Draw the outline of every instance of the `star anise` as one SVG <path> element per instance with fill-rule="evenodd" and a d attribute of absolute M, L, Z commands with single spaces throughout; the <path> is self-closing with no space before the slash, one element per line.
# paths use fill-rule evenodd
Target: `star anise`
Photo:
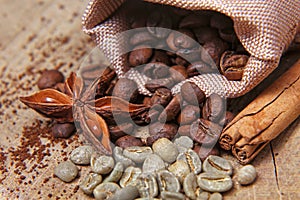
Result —
<path fill-rule="evenodd" d="M 108 127 L 104 118 L 107 120 L 127 118 L 129 116 L 134 120 L 142 121 L 146 120 L 148 108 L 142 104 L 132 104 L 120 98 L 112 96 L 101 97 L 95 99 L 99 94 L 102 95 L 104 87 L 108 85 L 107 82 L 112 79 L 112 74 L 109 68 L 104 71 L 103 75 L 98 78 L 89 86 L 85 89 L 81 78 L 77 77 L 75 73 L 72 73 L 65 82 L 61 92 L 54 89 L 45 89 L 35 93 L 33 95 L 25 97 L 20 97 L 20 100 L 29 107 L 46 117 L 51 118 L 61 123 L 68 122 L 78 122 L 86 139 L 88 140 L 103 153 L 108 155 L 112 154 L 112 150 L 110 142 L 110 136 Z"/>

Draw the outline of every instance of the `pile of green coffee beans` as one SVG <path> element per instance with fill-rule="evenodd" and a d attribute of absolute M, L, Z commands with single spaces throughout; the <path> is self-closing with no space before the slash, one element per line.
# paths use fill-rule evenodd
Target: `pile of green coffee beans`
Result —
<path fill-rule="evenodd" d="M 78 170 L 76 165 L 90 165 L 91 171 L 84 177 L 80 181 L 80 189 L 86 194 L 102 200 L 107 199 L 111 200 L 124 199 L 128 200 L 155 199 L 185 200 L 188 199 L 196 200 L 209 199 L 222 199 L 222 193 L 230 190 L 233 186 L 233 181 L 231 177 L 233 173 L 233 167 L 229 161 L 219 156 L 210 155 L 202 162 L 198 154 L 192 149 L 193 145 L 193 141 L 187 136 L 180 136 L 172 142 L 166 138 L 161 138 L 154 142 L 152 147 L 146 146 L 133 146 L 123 149 L 120 147 L 115 147 L 113 151 L 113 156 L 102 155 L 94 151 L 92 146 L 81 146 L 73 150 L 70 156 L 70 161 L 66 161 L 61 163 L 56 167 L 54 172 L 57 177 L 66 182 L 70 182 L 76 178 L 78 174 Z M 247 185 L 252 183 L 256 177 L 256 169 L 251 165 L 247 165 L 238 170 L 237 175 L 237 181 L 242 185 Z"/>

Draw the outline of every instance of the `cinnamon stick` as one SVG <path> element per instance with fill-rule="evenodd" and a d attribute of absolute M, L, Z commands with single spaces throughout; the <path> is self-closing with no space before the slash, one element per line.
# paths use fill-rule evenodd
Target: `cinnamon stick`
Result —
<path fill-rule="evenodd" d="M 249 163 L 269 142 L 275 138 L 290 124 L 300 115 L 300 59 L 296 64 L 295 64 L 269 87 L 266 89 L 243 110 L 226 126 L 221 135 L 219 142 L 221 147 L 226 150 L 232 150 L 233 155 L 238 159 L 240 163 L 245 164 Z"/>

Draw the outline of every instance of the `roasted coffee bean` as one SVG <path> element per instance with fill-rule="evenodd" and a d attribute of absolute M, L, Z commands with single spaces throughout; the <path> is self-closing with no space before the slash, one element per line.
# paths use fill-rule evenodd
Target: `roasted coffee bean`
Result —
<path fill-rule="evenodd" d="M 179 154 L 177 158 L 177 160 L 181 160 L 187 163 L 190 169 L 190 171 L 194 173 L 195 174 L 199 174 L 201 172 L 201 168 L 202 164 L 200 159 L 196 152 L 191 149 L 186 150 L 188 151 Z"/>
<path fill-rule="evenodd" d="M 124 78 L 120 78 L 116 84 L 113 91 L 113 96 L 116 96 L 128 101 L 133 102 L 135 102 L 137 98 L 138 94 L 138 89 L 137 85 L 134 81 Z"/>
<path fill-rule="evenodd" d="M 130 38 L 129 43 L 130 44 L 134 46 L 139 45 L 149 44 L 154 42 L 155 40 L 155 38 L 147 31 L 144 30 L 133 34 Z"/>
<path fill-rule="evenodd" d="M 180 114 L 177 119 L 177 122 L 180 124 L 187 125 L 185 124 L 190 124 L 196 120 L 200 117 L 200 110 L 199 106 L 189 105 L 187 105 L 182 109 Z"/>
<path fill-rule="evenodd" d="M 143 163 L 146 158 L 153 153 L 152 149 L 150 147 L 142 146 L 132 146 L 124 149 L 123 154 L 125 157 L 129 158 L 135 162 L 138 163 Z"/>
<path fill-rule="evenodd" d="M 157 62 L 151 62 L 147 64 L 146 64 L 143 69 L 143 74 L 149 77 L 150 78 L 154 79 L 158 79 L 162 78 L 167 77 L 170 75 L 169 67 L 163 63 Z"/>
<path fill-rule="evenodd" d="M 132 52 L 129 53 L 129 59 L 128 57 L 129 63 L 130 65 L 134 67 L 137 66 L 141 66 L 139 65 L 146 64 L 148 62 L 151 57 L 153 53 L 153 51 L 150 46 L 142 45 L 143 46 L 138 46 L 134 48 Z"/>
<path fill-rule="evenodd" d="M 205 63 L 202 61 L 197 61 L 199 62 L 195 62 L 187 67 L 187 72 L 189 77 L 191 77 L 196 76 L 202 74 L 214 73 L 218 73 L 218 69 L 216 68 L 211 67 L 211 66 L 206 63 Z"/>
<path fill-rule="evenodd" d="M 210 21 L 210 16 L 206 13 L 192 13 L 182 18 L 182 19 L 179 24 L 179 28 L 185 28 L 194 29 L 198 27 L 207 26 L 209 25 Z"/>
<path fill-rule="evenodd" d="M 85 165 L 86 165 L 90 164 L 91 156 L 94 151 L 93 147 L 91 146 L 86 145 L 84 146 L 80 146 L 75 149 L 71 152 L 70 159 L 74 164 Z"/>
<path fill-rule="evenodd" d="M 222 131 L 222 127 L 219 126 L 219 125 L 209 121 L 202 119 L 198 119 L 197 121 L 193 122 L 190 128 L 190 134 L 192 139 L 197 142 L 204 145 L 208 145 L 215 144 L 217 141 Z"/>
<path fill-rule="evenodd" d="M 115 163 L 113 158 L 109 156 L 101 155 L 100 156 L 96 154 L 91 156 L 91 168 L 93 172 L 100 174 L 107 174 L 111 172 L 114 167 Z"/>
<path fill-rule="evenodd" d="M 180 182 L 181 183 L 182 183 L 185 177 L 190 173 L 190 169 L 188 165 L 185 161 L 181 160 L 178 160 L 172 164 L 168 167 L 168 170 L 174 174 L 178 179 Z"/>
<path fill-rule="evenodd" d="M 175 161 L 179 153 L 177 148 L 175 144 L 170 141 L 169 139 L 165 138 L 161 138 L 154 142 L 152 146 L 153 152 L 160 156 L 165 162 L 172 163 Z"/>
<path fill-rule="evenodd" d="M 158 194 L 158 188 L 156 179 L 154 175 L 152 174 L 147 173 L 143 173 L 138 177 L 136 187 L 137 187 L 139 191 L 140 197 L 144 197 L 151 198 L 156 197 Z"/>
<path fill-rule="evenodd" d="M 121 162 L 117 162 L 115 166 L 114 167 L 113 171 L 103 180 L 104 184 L 106 182 L 118 182 L 122 176 L 124 169 L 124 167 L 122 163 Z"/>
<path fill-rule="evenodd" d="M 194 144 L 193 145 L 193 141 L 190 137 L 186 136 L 181 136 L 179 137 L 174 140 L 174 144 L 175 144 L 179 152 L 179 153 L 183 153 L 187 151 L 189 150 L 187 149 L 192 149 Z"/>
<path fill-rule="evenodd" d="M 194 173 L 190 173 L 184 178 L 183 185 L 183 190 L 186 196 L 191 199 L 194 200 L 196 200 L 198 195 L 197 193 L 199 192 L 199 188 L 197 184 L 197 177 Z"/>
<path fill-rule="evenodd" d="M 170 30 L 172 27 L 172 20 L 170 16 L 166 13 L 161 11 L 162 10 L 157 9 L 148 16 L 146 26 L 147 26 L 147 30 L 153 35 L 158 38 L 163 38 L 167 37 L 169 33 L 172 30 Z M 162 27 L 164 28 L 161 28 Z"/>
<path fill-rule="evenodd" d="M 116 145 L 123 148 L 123 149 L 133 146 L 143 146 L 143 144 L 141 140 L 141 139 L 135 137 L 130 135 L 125 135 L 127 136 L 124 136 L 116 140 L 115 145 Z"/>
<path fill-rule="evenodd" d="M 216 146 L 210 147 L 212 146 L 201 146 L 197 144 L 196 144 L 193 149 L 198 155 L 200 158 L 202 162 L 208 157 L 208 156 L 213 155 L 219 156 L 220 154 L 219 150 Z"/>
<path fill-rule="evenodd" d="M 233 183 L 231 177 L 228 175 L 218 173 L 204 172 L 197 176 L 197 182 L 200 188 L 207 191 L 212 192 L 225 192 L 231 189 L 233 185 Z"/>
<path fill-rule="evenodd" d="M 179 126 L 174 123 L 167 123 L 163 124 L 159 122 L 154 122 L 156 123 L 150 124 L 149 129 L 150 136 L 147 139 L 146 143 L 147 145 L 151 145 L 157 140 L 161 138 L 166 138 L 170 140 L 172 140 L 175 136 L 177 132 L 178 127 Z"/>
<path fill-rule="evenodd" d="M 157 90 L 161 88 L 172 88 L 175 83 L 173 79 L 170 77 L 166 78 L 156 79 L 149 80 L 146 82 L 145 87 L 147 89 L 151 92 L 155 92 Z"/>
<path fill-rule="evenodd" d="M 56 176 L 60 179 L 65 182 L 70 182 L 74 180 L 77 177 L 78 173 L 78 169 L 74 163 L 70 161 L 65 161 L 63 162 L 62 162 L 55 167 L 54 172 L 55 176 Z"/>
<path fill-rule="evenodd" d="M 238 182 L 242 185 L 248 185 L 252 183 L 256 179 L 257 173 L 255 167 L 252 165 L 246 165 L 244 166 L 240 169 L 238 171 L 237 178 Z"/>
<path fill-rule="evenodd" d="M 190 129 L 191 125 L 181 125 L 178 129 L 178 134 L 182 136 L 186 136 L 190 137 Z"/>
<path fill-rule="evenodd" d="M 206 42 L 203 46 L 204 50 L 201 53 L 201 60 L 209 64 L 214 64 L 219 65 L 220 59 L 223 52 L 227 49 L 228 49 L 228 44 L 222 40 L 218 38 L 214 38 L 216 39 Z"/>
<path fill-rule="evenodd" d="M 110 125 L 109 128 L 110 135 L 112 140 L 115 140 L 128 134 L 131 134 L 132 133 L 134 128 L 133 124 L 129 123 L 124 123 L 122 124 L 114 125 Z"/>
<path fill-rule="evenodd" d="M 161 157 L 155 154 L 151 154 L 153 155 L 149 155 L 145 160 L 142 167 L 143 171 L 143 173 L 153 173 L 160 170 L 165 169 L 165 164 Z"/>
<path fill-rule="evenodd" d="M 194 40 L 195 36 L 194 36 L 193 32 L 190 31 L 186 29 L 181 29 L 183 30 L 179 30 L 179 32 L 173 31 L 170 33 L 166 41 L 170 49 L 177 52 L 178 50 L 182 49 L 186 50 L 187 49 L 191 49 L 197 45 L 196 41 Z"/>
<path fill-rule="evenodd" d="M 219 13 L 217 13 L 217 12 L 213 14 L 210 21 L 210 26 L 214 28 L 221 29 L 229 28 L 233 27 L 233 22 L 230 18 L 223 14 Z"/>
<path fill-rule="evenodd" d="M 138 177 L 139 177 L 141 173 L 142 173 L 140 168 L 135 167 L 131 166 L 127 167 L 129 168 L 126 168 L 119 182 L 120 186 L 123 188 L 127 186 L 133 185 L 131 186 L 136 186 Z"/>
<path fill-rule="evenodd" d="M 138 191 L 137 187 L 133 186 L 127 186 L 123 188 L 122 188 L 115 192 L 115 194 L 110 198 L 108 199 L 111 200 L 132 200 L 136 199 L 139 195 L 139 191 Z"/>
<path fill-rule="evenodd" d="M 194 83 L 186 82 L 181 87 L 181 94 L 184 100 L 193 105 L 199 106 L 205 99 L 205 95 L 203 91 Z"/>
<path fill-rule="evenodd" d="M 159 121 L 163 123 L 163 122 L 167 121 L 168 122 L 175 119 L 178 114 L 179 114 L 181 107 L 182 102 L 182 98 L 181 95 L 175 95 L 172 99 L 168 104 L 164 110 L 162 111 L 158 118 Z"/>
<path fill-rule="evenodd" d="M 116 146 L 115 148 L 114 146 L 113 152 L 113 156 L 116 162 L 121 162 L 123 164 L 124 168 L 127 168 L 129 166 L 134 166 L 135 164 L 132 160 L 128 158 L 123 155 L 123 149 L 120 147 Z"/>
<path fill-rule="evenodd" d="M 221 157 L 212 155 L 210 155 L 204 160 L 203 165 L 203 171 L 208 172 L 216 173 L 220 173 L 228 175 L 231 175 L 232 173 L 232 167 L 230 163 L 225 159 Z"/>
<path fill-rule="evenodd" d="M 120 188 L 120 186 L 118 184 L 109 182 L 107 183 L 102 183 L 97 186 L 96 187 L 93 191 L 93 194 L 96 200 L 104 200 L 108 199 L 114 195 Z"/>
<path fill-rule="evenodd" d="M 42 72 L 42 74 L 37 83 L 37 85 L 40 90 L 48 88 L 53 88 L 57 83 L 61 83 L 64 82 L 64 77 L 62 73 L 57 70 L 46 70 Z"/>
<path fill-rule="evenodd" d="M 202 26 L 204 27 L 198 27 L 200 28 L 193 29 L 193 31 L 195 35 L 195 36 L 200 44 L 203 44 L 209 41 L 215 40 L 214 39 L 219 37 L 218 30 L 218 29 Z"/>
<path fill-rule="evenodd" d="M 52 128 L 52 135 L 56 138 L 69 138 L 75 131 L 75 125 L 72 123 L 56 123 Z"/>
<path fill-rule="evenodd" d="M 180 190 L 180 183 L 176 176 L 174 174 L 167 170 L 161 170 L 157 172 L 157 179 L 159 188 L 162 193 L 162 191 L 179 192 Z"/>
<path fill-rule="evenodd" d="M 101 73 L 102 75 L 105 69 L 105 67 L 100 65 L 88 65 L 81 68 L 81 69 L 80 73 L 82 78 L 85 82 L 87 80 L 91 80 L 91 81 L 100 76 L 101 76 Z"/>
<path fill-rule="evenodd" d="M 154 105 L 158 104 L 163 106 L 164 107 L 169 103 L 172 98 L 173 97 L 170 89 L 166 88 L 161 88 L 157 89 L 151 99 L 152 106 L 153 105 Z"/>
<path fill-rule="evenodd" d="M 171 64 L 171 61 L 169 57 L 166 52 L 159 50 L 155 50 L 150 62 L 152 63 L 157 62 L 163 63 L 168 66 L 172 65 Z"/>
<path fill-rule="evenodd" d="M 202 117 L 207 120 L 217 123 L 219 122 L 219 120 L 225 116 L 226 108 L 225 104 L 225 100 L 223 99 L 218 95 L 214 93 L 210 95 L 206 100 L 202 110 Z"/>
<path fill-rule="evenodd" d="M 102 176 L 100 174 L 94 173 L 90 172 L 92 173 L 90 173 L 84 177 L 85 178 L 81 181 L 79 186 L 82 191 L 86 194 L 91 195 L 93 192 L 94 188 L 102 182 Z"/>
<path fill-rule="evenodd" d="M 180 82 L 188 78 L 188 75 L 185 67 L 181 65 L 175 65 L 170 68 L 170 75 L 172 79 L 176 82 Z"/>
<path fill-rule="evenodd" d="M 162 191 L 161 194 L 161 198 L 164 200 L 185 200 L 185 197 L 182 193 L 176 192 Z"/>

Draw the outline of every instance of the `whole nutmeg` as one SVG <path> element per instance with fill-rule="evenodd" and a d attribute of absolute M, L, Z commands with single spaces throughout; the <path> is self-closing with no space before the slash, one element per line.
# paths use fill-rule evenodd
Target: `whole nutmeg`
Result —
<path fill-rule="evenodd" d="M 139 46 L 135 48 L 131 53 L 130 51 L 129 58 L 129 64 L 134 67 L 137 66 L 147 63 L 151 57 L 153 53 L 153 51 L 149 46 L 145 46 L 145 45 L 143 46 Z"/>
<path fill-rule="evenodd" d="M 64 82 L 64 77 L 62 73 L 57 70 L 44 70 L 42 74 L 37 83 L 39 89 L 54 88 L 57 83 L 61 83 Z"/>
<path fill-rule="evenodd" d="M 193 105 L 199 106 L 205 99 L 205 95 L 203 91 L 194 83 L 189 82 L 185 82 L 181 87 L 181 94 L 184 100 Z"/>
<path fill-rule="evenodd" d="M 138 88 L 136 83 L 132 80 L 124 78 L 120 78 L 117 82 L 114 88 L 113 92 L 113 96 L 116 96 L 128 101 L 133 102 L 137 100 L 138 94 Z"/>
<path fill-rule="evenodd" d="M 56 138 L 69 138 L 75 131 L 75 125 L 72 123 L 56 123 L 52 128 L 52 135 Z"/>

